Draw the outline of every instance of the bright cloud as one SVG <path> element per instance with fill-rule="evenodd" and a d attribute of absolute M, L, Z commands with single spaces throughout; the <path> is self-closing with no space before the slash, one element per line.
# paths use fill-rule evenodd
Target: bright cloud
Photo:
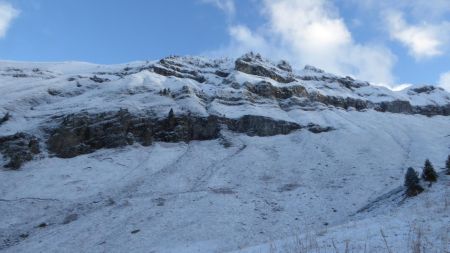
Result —
<path fill-rule="evenodd" d="M 406 12 L 416 19 L 431 21 L 438 21 L 442 19 L 446 14 L 450 13 L 450 1 L 446 0 L 398 0 L 394 1 L 390 0 L 344 0 L 354 6 L 362 7 L 366 11 L 383 11 L 390 10 L 401 11 Z"/>
<path fill-rule="evenodd" d="M 353 38 L 343 19 L 339 17 L 338 13 L 330 1 L 324 0 L 304 0 L 300 1 L 282 0 L 263 0 L 262 12 L 266 19 L 266 23 L 253 30 L 243 25 L 235 25 L 230 27 L 230 35 L 232 39 L 229 47 L 222 50 L 222 54 L 231 55 L 239 54 L 249 51 L 256 51 L 272 58 L 282 58 L 291 62 L 295 67 L 300 68 L 307 64 L 313 65 L 331 72 L 344 75 L 350 75 L 379 84 L 389 84 L 393 83 L 392 69 L 395 61 L 395 56 L 387 49 L 381 46 L 356 43 Z"/>
<path fill-rule="evenodd" d="M 445 73 L 440 76 L 439 85 L 445 89 L 450 92 L 450 71 L 446 73 Z"/>
<path fill-rule="evenodd" d="M 5 36 L 7 31 L 13 19 L 17 17 L 19 15 L 19 11 L 14 8 L 11 4 L 4 2 L 0 2 L 0 38 L 6 37 Z"/>
<path fill-rule="evenodd" d="M 253 33 L 248 27 L 241 25 L 238 25 L 229 27 L 229 34 L 233 39 L 231 49 L 236 50 L 235 54 L 241 54 L 247 52 L 251 48 L 257 49 L 263 51 L 269 50 L 269 46 L 265 38 L 258 34 Z"/>
<path fill-rule="evenodd" d="M 418 59 L 442 55 L 444 52 L 444 46 L 447 40 L 449 39 L 447 33 L 450 32 L 450 23 L 444 22 L 438 25 L 425 24 L 419 25 L 411 25 L 407 23 L 401 13 L 392 11 L 392 12 L 387 13 L 387 20 L 388 28 L 391 38 L 392 38 L 400 42 L 408 48 L 411 55 Z"/>

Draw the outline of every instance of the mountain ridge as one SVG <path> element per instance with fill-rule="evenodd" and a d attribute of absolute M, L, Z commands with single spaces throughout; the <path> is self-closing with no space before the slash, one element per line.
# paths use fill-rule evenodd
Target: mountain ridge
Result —
<path fill-rule="evenodd" d="M 355 250 L 362 251 L 365 231 L 375 252 L 385 251 L 385 246 L 378 233 L 382 228 L 390 242 L 395 241 L 394 252 L 408 252 L 402 243 L 408 240 L 410 224 L 423 225 L 428 249 L 438 250 L 446 246 L 441 233 L 447 229 L 448 179 L 444 178 L 416 198 L 409 199 L 403 207 L 398 200 L 402 195 L 404 172 L 411 166 L 419 170 L 427 158 L 439 169 L 450 152 L 449 92 L 433 86 L 416 86 L 397 92 L 348 77 L 340 77 L 311 66 L 299 71 L 293 70 L 287 62 L 274 63 L 256 54 L 249 54 L 236 59 L 209 59 L 197 57 L 168 57 L 158 61 L 108 66 L 79 63 L 0 63 L 0 136 L 0 166 L 9 167 L 0 169 L 0 249 L 6 252 L 57 252 L 63 249 L 69 252 L 233 252 L 244 248 L 251 252 L 271 252 L 270 242 L 284 240 L 298 233 L 305 235 L 312 231 L 327 251 L 333 252 L 332 242 L 343 252 L 349 241 L 356 240 Z M 429 209 L 435 216 L 424 217 Z M 388 197 L 395 190 L 395 198 Z"/>

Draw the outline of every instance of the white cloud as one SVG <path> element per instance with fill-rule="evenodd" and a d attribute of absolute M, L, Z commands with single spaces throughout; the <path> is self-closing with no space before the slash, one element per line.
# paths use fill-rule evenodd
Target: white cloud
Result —
<path fill-rule="evenodd" d="M 213 4 L 214 5 L 218 8 L 225 12 L 228 15 L 232 16 L 234 15 L 236 10 L 235 7 L 234 0 L 202 0 L 203 3 Z"/>
<path fill-rule="evenodd" d="M 450 13 L 450 1 L 446 0 L 398 0 L 394 1 L 390 0 L 341 0 L 345 3 L 349 3 L 353 6 L 362 7 L 366 11 L 383 11 L 390 10 L 406 12 L 410 14 L 413 17 L 417 19 L 429 21 L 438 21 L 442 19 L 446 14 Z"/>
<path fill-rule="evenodd" d="M 445 73 L 444 73 L 440 76 L 439 85 L 440 86 L 444 88 L 445 89 L 450 92 L 450 71 Z"/>
<path fill-rule="evenodd" d="M 4 2 L 0 2 L 0 38 L 6 37 L 5 36 L 12 21 L 15 18 L 19 15 L 19 11 L 14 8 L 11 4 Z"/>
<path fill-rule="evenodd" d="M 254 33 L 247 27 L 243 25 L 237 25 L 229 27 L 229 34 L 233 39 L 232 43 L 234 43 L 231 49 L 236 50 L 234 54 L 241 54 L 247 52 L 251 48 L 257 49 L 263 51 L 267 51 L 269 46 L 263 36 Z"/>
<path fill-rule="evenodd" d="M 438 25 L 433 25 L 425 23 L 420 25 L 411 25 L 406 22 L 402 14 L 396 11 L 391 11 L 386 13 L 386 17 L 388 28 L 391 38 L 400 42 L 409 49 L 410 54 L 417 59 L 428 58 L 444 54 L 444 47 L 449 38 L 447 33 L 450 32 L 450 23 L 444 22 Z"/>
<path fill-rule="evenodd" d="M 300 1 L 284 0 L 264 0 L 262 12 L 268 22 L 253 30 L 243 25 L 235 25 L 230 28 L 230 35 L 232 40 L 229 46 L 221 51 L 223 54 L 232 55 L 240 54 L 246 51 L 255 51 L 272 58 L 282 58 L 291 62 L 295 67 L 300 68 L 307 64 L 313 65 L 331 72 L 344 75 L 350 75 L 379 84 L 389 84 L 393 83 L 392 69 L 395 61 L 395 56 L 387 49 L 382 46 L 356 43 L 342 18 L 340 18 L 334 6 L 328 0 L 304 0 Z"/>

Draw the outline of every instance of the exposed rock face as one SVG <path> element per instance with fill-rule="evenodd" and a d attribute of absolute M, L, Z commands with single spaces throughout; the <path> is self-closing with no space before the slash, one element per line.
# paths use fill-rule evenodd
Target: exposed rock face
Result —
<path fill-rule="evenodd" d="M 4 116 L 0 118 L 0 125 L 1 125 L 9 120 L 11 116 L 9 116 L 11 115 L 7 112 Z"/>
<path fill-rule="evenodd" d="M 336 107 L 347 109 L 351 107 L 357 109 L 355 110 L 359 110 L 368 109 L 368 102 L 360 99 L 356 99 L 348 97 L 347 98 L 331 96 L 325 96 L 317 93 L 309 95 L 309 98 L 311 101 L 318 102 L 322 103 L 326 105 L 330 105 Z"/>
<path fill-rule="evenodd" d="M 310 132 L 318 134 L 319 133 L 327 132 L 335 130 L 334 128 L 330 127 L 323 127 L 319 125 L 311 123 L 307 125 L 308 129 Z"/>
<path fill-rule="evenodd" d="M 136 141 L 146 146 L 151 144 L 154 140 L 157 141 L 176 142 L 180 141 L 203 140 L 217 138 L 219 131 L 217 120 L 212 117 L 208 118 L 204 118 L 190 117 L 186 116 L 177 118 L 171 117 L 162 120 L 151 117 L 137 116 L 133 115 L 126 110 L 115 112 L 96 114 L 89 114 L 85 113 L 66 116 L 62 121 L 60 127 L 52 131 L 47 142 L 49 151 L 53 152 L 60 157 L 67 158 L 73 157 L 82 154 L 90 153 L 98 149 L 105 148 L 114 148 L 132 144 Z"/>
<path fill-rule="evenodd" d="M 159 63 L 152 66 L 151 69 L 156 73 L 165 76 L 173 76 L 183 78 L 187 78 L 195 80 L 200 83 L 202 83 L 206 81 L 205 77 L 198 72 L 198 71 L 178 63 L 176 60 L 178 58 L 174 57 L 169 57 L 163 59 L 159 61 Z M 219 77 L 222 74 L 224 75 L 224 73 L 219 73 L 218 72 Z"/>
<path fill-rule="evenodd" d="M 325 71 L 316 67 L 309 65 L 305 65 L 304 70 L 307 71 L 313 72 L 316 73 L 325 73 Z"/>
<path fill-rule="evenodd" d="M 298 77 L 300 79 L 306 81 L 316 81 L 326 83 L 331 83 L 329 84 L 335 83 L 339 84 L 341 86 L 353 91 L 355 89 L 370 85 L 369 83 L 356 80 L 350 77 L 341 77 L 325 75 L 316 75 L 318 73 L 323 73 L 322 70 L 314 70 L 313 73 L 317 73 L 314 75 L 305 75 Z M 308 67 L 311 68 L 316 69 L 313 67 Z"/>
<path fill-rule="evenodd" d="M 412 112 L 412 108 L 411 104 L 407 101 L 404 101 L 397 100 L 389 102 L 384 102 L 380 103 L 376 109 L 379 111 L 383 112 L 402 113 L 410 113 Z"/>
<path fill-rule="evenodd" d="M 12 77 L 17 78 L 35 78 L 35 77 L 47 79 L 51 79 L 55 77 L 55 73 L 52 72 L 47 70 L 42 70 L 38 68 L 26 69 L 8 67 L 8 68 L 0 70 L 0 76 Z"/>
<path fill-rule="evenodd" d="M 259 96 L 264 98 L 281 99 L 287 99 L 295 96 L 300 98 L 307 99 L 302 101 L 302 106 L 310 105 L 317 102 L 327 105 L 347 109 L 352 107 L 357 110 L 361 110 L 370 108 L 369 102 L 359 99 L 330 96 L 326 96 L 319 93 L 308 93 L 304 87 L 299 85 L 282 87 L 273 86 L 270 82 L 262 81 L 261 82 L 254 84 L 248 82 L 244 84 L 246 86 L 247 90 Z M 388 111 L 396 109 L 392 106 L 385 105 L 384 111 Z"/>
<path fill-rule="evenodd" d="M 99 83 L 109 82 L 110 80 L 110 79 L 98 77 L 97 75 L 92 76 L 94 77 L 90 77 L 90 80 L 94 82 Z"/>
<path fill-rule="evenodd" d="M 449 116 L 450 114 L 450 104 L 445 105 L 447 106 L 437 106 L 432 105 L 422 106 L 414 106 L 412 109 L 413 113 L 420 114 L 428 116 L 437 116 L 435 115 Z"/>
<path fill-rule="evenodd" d="M 277 65 L 278 68 L 285 71 L 290 72 L 294 71 L 292 70 L 292 66 L 286 61 L 285 60 L 281 60 Z"/>
<path fill-rule="evenodd" d="M 264 77 L 268 77 L 278 82 L 283 83 L 289 83 L 295 81 L 295 80 L 291 72 L 292 68 L 286 64 L 278 64 L 278 66 L 275 66 L 268 62 L 262 59 L 262 57 L 258 54 L 249 53 L 239 58 L 235 62 L 235 70 L 237 70 L 248 74 L 260 76 Z"/>
<path fill-rule="evenodd" d="M 301 98 L 302 100 L 295 102 L 289 102 L 302 106 L 313 106 L 314 103 L 320 103 L 329 106 L 346 109 L 353 108 L 359 111 L 370 109 L 373 109 L 380 112 L 401 113 L 406 114 L 420 114 L 428 116 L 442 115 L 446 116 L 450 115 L 450 104 L 445 106 L 432 105 L 422 106 L 412 106 L 409 101 L 395 100 L 376 103 L 366 100 L 348 97 L 328 96 L 315 92 L 308 92 L 302 85 L 293 85 L 281 87 L 272 85 L 272 83 L 265 81 L 255 83 L 246 82 L 244 85 L 248 91 L 262 98 L 266 98 L 279 100 L 288 99 L 294 97 Z M 366 84 L 353 81 L 349 76 L 348 78 L 334 79 L 333 82 L 337 82 L 349 89 L 355 88 L 359 85 L 366 85 Z M 431 88 L 427 88 L 427 90 L 435 90 Z"/>
<path fill-rule="evenodd" d="M 425 86 L 421 86 L 416 88 L 411 88 L 409 91 L 410 95 L 412 93 L 428 93 L 428 94 L 436 90 L 437 89 L 443 89 L 441 88 L 436 87 L 432 86 L 426 85 Z"/>
<path fill-rule="evenodd" d="M 280 134 L 287 134 L 302 127 L 297 124 L 259 116 L 245 116 L 239 119 L 220 118 L 216 116 L 201 117 L 190 115 L 177 116 L 170 114 L 166 119 L 160 119 L 150 116 L 140 116 L 134 115 L 125 110 L 115 112 L 96 114 L 77 114 L 64 117 L 59 127 L 51 131 L 47 144 L 49 151 L 64 159 L 92 152 L 102 148 L 114 148 L 129 145 L 136 141 L 144 145 L 151 145 L 152 141 L 175 142 L 188 142 L 194 140 L 209 140 L 218 138 L 222 126 L 227 126 L 230 130 L 254 136 L 270 136 Z"/>
<path fill-rule="evenodd" d="M 295 96 L 303 97 L 307 95 L 306 89 L 302 86 L 298 85 L 298 86 L 279 87 L 273 86 L 270 82 L 262 81 L 254 85 L 248 82 L 244 84 L 250 92 L 262 97 L 269 98 L 282 99 L 286 99 Z"/>
<path fill-rule="evenodd" d="M 222 119 L 221 121 L 227 125 L 229 129 L 236 132 L 245 133 L 251 136 L 270 136 L 282 134 L 284 135 L 301 128 L 301 126 L 295 123 L 279 120 L 275 120 L 271 118 L 259 116 L 246 115 L 238 119 Z"/>
<path fill-rule="evenodd" d="M 20 168 L 24 162 L 32 160 L 34 155 L 39 154 L 40 152 L 38 139 L 31 135 L 23 133 L 14 134 L 16 135 L 0 137 L 0 151 L 3 156 L 10 160 L 4 166 L 5 168 L 16 169 Z"/>

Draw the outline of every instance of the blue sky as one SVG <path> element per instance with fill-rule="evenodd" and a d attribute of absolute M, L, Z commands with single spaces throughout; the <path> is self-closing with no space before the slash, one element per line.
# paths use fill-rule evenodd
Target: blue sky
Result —
<path fill-rule="evenodd" d="M 0 0 L 0 59 L 26 61 L 61 61 L 74 60 L 108 64 L 140 60 L 157 59 L 170 55 L 234 56 L 253 50 L 275 60 L 286 59 L 297 68 L 310 64 L 338 74 L 348 75 L 391 87 L 406 83 L 416 84 L 431 83 L 450 88 L 450 1 L 446 0 L 226 0 L 46 0 Z"/>

